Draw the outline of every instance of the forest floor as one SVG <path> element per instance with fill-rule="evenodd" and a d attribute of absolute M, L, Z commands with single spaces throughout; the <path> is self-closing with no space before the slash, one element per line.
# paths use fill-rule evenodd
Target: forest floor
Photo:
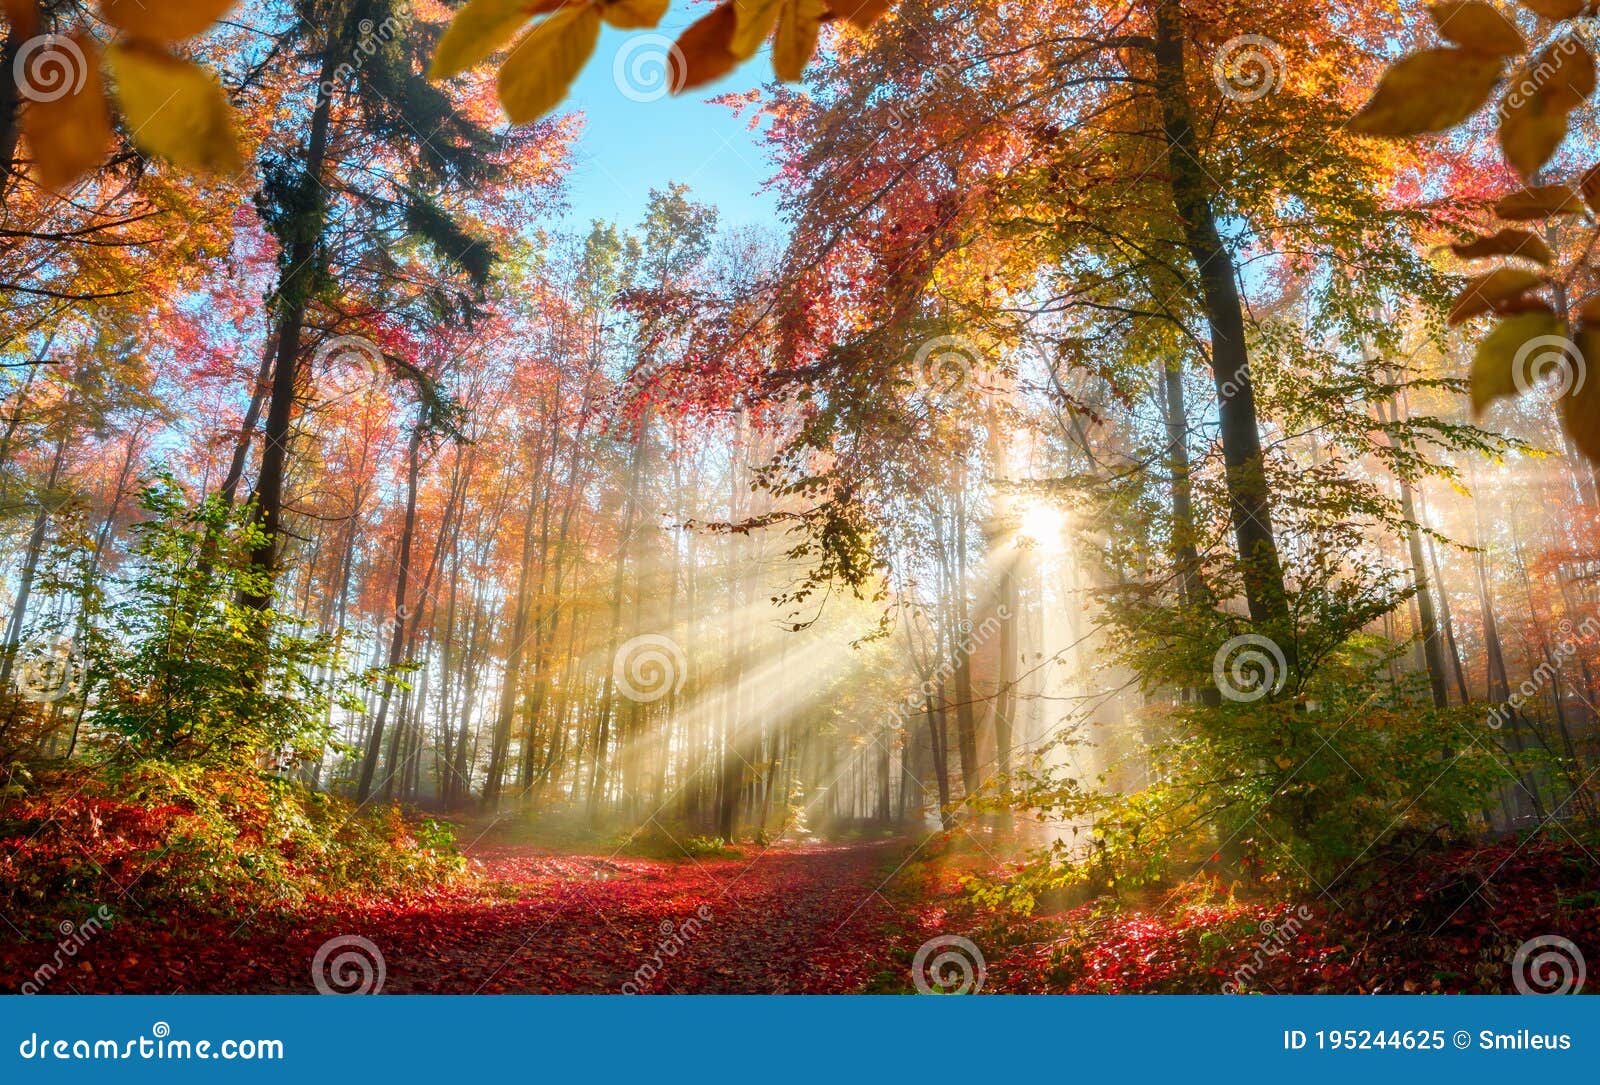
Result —
<path fill-rule="evenodd" d="M 552 855 L 521 844 L 472 848 L 474 877 L 457 886 L 395 898 L 314 902 L 293 914 L 233 917 L 129 918 L 92 935 L 42 987 L 53 993 L 314 992 L 315 955 L 332 938 L 363 937 L 382 955 L 385 993 L 782 993 L 849 992 L 865 988 L 899 957 L 893 944 L 908 914 L 880 893 L 903 844 L 783 846 L 750 850 L 738 857 L 661 861 L 617 855 Z M 0 939 L 0 988 L 15 990 L 60 953 L 47 937 L 20 943 Z M 353 958 L 341 985 L 337 974 L 342 947 L 329 952 L 321 972 L 333 989 L 369 982 Z"/>
<path fill-rule="evenodd" d="M 1429 856 L 1374 883 L 1364 899 L 1287 901 L 1201 876 L 1175 887 L 1021 917 L 978 907 L 960 887 L 976 856 L 902 841 L 748 847 L 724 856 L 659 860 L 616 854 L 564 854 L 510 841 L 472 846 L 470 874 L 454 885 L 394 896 L 312 900 L 293 910 L 232 915 L 137 915 L 130 899 L 112 911 L 129 913 L 99 928 L 84 915 L 32 916 L 27 934 L 0 926 L 0 989 L 64 993 L 288 993 L 372 988 L 381 970 L 384 993 L 808 993 L 911 992 L 915 951 L 938 936 L 965 938 L 983 991 L 990 993 L 1444 992 L 1515 990 L 1512 964 L 1519 946 L 1536 937 L 1568 937 L 1592 960 L 1600 956 L 1600 870 L 1587 847 L 1545 839 L 1504 842 Z"/>

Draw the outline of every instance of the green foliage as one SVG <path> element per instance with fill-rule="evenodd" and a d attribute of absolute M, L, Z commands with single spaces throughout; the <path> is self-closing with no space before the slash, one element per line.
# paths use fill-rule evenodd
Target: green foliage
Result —
<path fill-rule="evenodd" d="M 327 741 L 325 718 L 334 699 L 355 706 L 352 693 L 338 697 L 315 675 L 337 672 L 342 658 L 332 637 L 304 635 L 280 616 L 264 620 L 260 611 L 240 604 L 239 599 L 271 590 L 268 575 L 250 565 L 249 553 L 263 538 L 251 508 L 233 509 L 213 497 L 194 507 L 174 480 L 160 476 L 142 491 L 139 502 L 148 518 L 133 528 L 136 538 L 130 561 L 108 586 L 91 588 L 75 640 L 85 663 L 89 732 L 113 743 L 109 752 L 118 759 L 169 758 L 199 763 L 249 764 L 266 755 L 291 763 L 319 755 Z"/>
<path fill-rule="evenodd" d="M 1476 707 L 1432 708 L 1416 704 L 1384 674 L 1387 658 L 1369 638 L 1354 638 L 1296 679 L 1296 691 L 1251 702 L 1190 700 L 1154 710 L 1147 724 L 1148 745 L 1110 763 L 1100 780 L 1074 779 L 1055 772 L 1022 773 L 1013 790 L 1041 819 L 1077 826 L 1067 837 L 1038 849 L 1014 881 L 974 883 L 979 898 L 1028 910 L 1044 895 L 1078 885 L 1116 891 L 1162 880 L 1175 872 L 1219 862 L 1265 888 L 1344 892 L 1361 886 L 1367 863 L 1399 834 L 1466 836 L 1476 830 L 1506 778 L 1506 768 L 1527 758 L 1500 751 Z M 1104 787 L 1111 775 L 1143 777 L 1143 787 Z"/>

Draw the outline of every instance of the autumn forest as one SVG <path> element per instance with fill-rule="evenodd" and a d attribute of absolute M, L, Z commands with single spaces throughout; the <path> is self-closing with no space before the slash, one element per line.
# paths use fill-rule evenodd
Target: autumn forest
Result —
<path fill-rule="evenodd" d="M 1229 994 L 1581 992 L 1600 949 L 1600 376 L 1599 19 L 1588 0 L 408 0 L 0 0 L 0 984 L 7 993 Z"/>

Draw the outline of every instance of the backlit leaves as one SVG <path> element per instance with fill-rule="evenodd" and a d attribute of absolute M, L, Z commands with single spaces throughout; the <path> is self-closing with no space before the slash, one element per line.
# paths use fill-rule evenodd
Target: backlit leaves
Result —
<path fill-rule="evenodd" d="M 1493 55 L 1514 56 L 1526 50 L 1526 42 L 1513 23 L 1497 9 L 1479 0 L 1446 0 L 1430 6 L 1430 13 L 1444 38 L 1465 48 Z"/>
<path fill-rule="evenodd" d="M 1431 49 L 1400 60 L 1385 74 L 1373 97 L 1351 123 L 1352 129 L 1367 135 L 1405 137 L 1442 131 L 1464 121 L 1487 101 L 1502 74 L 1503 62 L 1501 56 L 1454 48 Z"/>
<path fill-rule="evenodd" d="M 499 73 L 498 88 L 502 105 L 513 124 L 525 124 L 536 120 L 559 104 L 594 51 L 600 33 L 601 17 L 596 6 L 564 8 L 542 22 L 526 35 L 506 60 Z"/>
<path fill-rule="evenodd" d="M 783 9 L 773 47 L 773 66 L 775 75 L 784 82 L 797 82 L 801 80 L 805 66 L 815 51 L 823 19 L 828 13 L 827 5 L 821 0 L 784 0 Z"/>
<path fill-rule="evenodd" d="M 472 68 L 509 44 L 523 26 L 537 13 L 553 11 L 562 6 L 562 0 L 535 3 L 528 0 L 471 0 L 455 16 L 436 48 L 429 78 L 445 79 Z"/>
<path fill-rule="evenodd" d="M 131 139 L 142 150 L 189 169 L 222 172 L 236 170 L 241 163 L 233 131 L 231 107 L 216 78 L 203 68 L 170 52 L 169 47 L 201 34 L 236 5 L 237 0 L 99 0 L 100 15 L 120 36 L 104 48 L 84 30 L 42 43 L 32 55 L 54 75 L 64 75 L 64 82 L 46 94 L 25 94 L 19 124 L 29 146 L 40 184 L 55 191 L 65 190 L 102 161 L 111 138 L 111 102 L 118 103 Z M 39 6 L 31 0 L 3 0 L 4 11 L 14 30 L 28 35 L 40 27 Z M 109 93 L 102 73 L 103 63 L 114 77 Z"/>
<path fill-rule="evenodd" d="M 231 110 L 216 77 L 198 65 L 136 42 L 108 47 L 107 60 L 132 137 L 140 148 L 168 159 L 182 167 L 213 172 L 235 171 L 242 165 L 231 126 Z"/>
<path fill-rule="evenodd" d="M 684 61 L 684 76 L 681 89 L 694 89 L 721 77 L 737 66 L 740 59 L 732 52 L 732 40 L 737 27 L 737 13 L 733 3 L 724 3 L 691 25 L 678 40 L 676 45 Z"/>
<path fill-rule="evenodd" d="M 1556 184 L 1526 188 L 1501 198 L 1493 207 L 1497 216 L 1508 221 L 1527 221 L 1543 219 L 1558 215 L 1579 215 L 1583 213 L 1582 202 L 1569 186 Z"/>
<path fill-rule="evenodd" d="M 669 0 L 472 0 L 458 11 L 437 48 L 429 77 L 444 80 L 477 66 L 504 48 L 527 21 L 546 14 L 503 63 L 499 83 L 502 104 L 513 123 L 529 123 L 557 106 L 595 50 L 601 22 L 624 31 L 657 27 L 671 5 Z M 887 11 L 894 0 L 729 0 L 694 22 L 674 43 L 675 94 L 706 85 L 756 55 L 765 43 L 771 41 L 773 69 L 780 81 L 799 81 L 817 47 L 823 23 L 841 19 L 859 27 L 869 26 Z"/>
<path fill-rule="evenodd" d="M 1600 463 L 1600 377 L 1591 379 L 1600 360 L 1600 330 L 1586 325 L 1580 327 L 1575 337 L 1578 368 L 1572 386 L 1561 398 L 1560 404 L 1565 430 L 1579 451 L 1592 461 Z"/>
<path fill-rule="evenodd" d="M 1539 274 L 1524 269 L 1508 267 L 1494 270 L 1474 279 L 1458 297 L 1449 314 L 1448 322 L 1454 326 L 1478 315 L 1506 307 L 1544 282 Z"/>
<path fill-rule="evenodd" d="M 1493 235 L 1478 238 L 1470 242 L 1452 244 L 1451 249 L 1456 256 L 1465 259 L 1475 259 L 1497 256 L 1519 256 L 1547 266 L 1554 261 L 1554 255 L 1545 241 L 1537 235 L 1525 230 L 1507 227 L 1503 228 Z"/>
<path fill-rule="evenodd" d="M 1528 377 L 1530 356 L 1535 351 L 1546 349 L 1552 341 L 1563 341 L 1563 322 L 1547 310 L 1512 315 L 1502 320 L 1478 346 L 1471 371 L 1471 396 L 1474 413 L 1479 415 L 1494 399 L 1516 395 Z"/>
<path fill-rule="evenodd" d="M 106 22 L 120 30 L 132 39 L 167 44 L 183 41 L 202 33 L 234 6 L 238 0 L 119 0 L 102 0 L 101 9 Z"/>
<path fill-rule="evenodd" d="M 22 116 L 22 129 L 33 151 L 39 181 L 50 190 L 61 190 L 102 161 L 112 136 L 105 92 L 99 67 L 100 53 L 98 45 L 85 34 L 71 36 L 66 46 L 52 44 L 49 48 L 62 54 L 54 59 L 59 71 L 74 71 L 74 65 L 81 63 L 82 81 L 63 84 L 63 94 L 42 96 L 32 102 Z"/>

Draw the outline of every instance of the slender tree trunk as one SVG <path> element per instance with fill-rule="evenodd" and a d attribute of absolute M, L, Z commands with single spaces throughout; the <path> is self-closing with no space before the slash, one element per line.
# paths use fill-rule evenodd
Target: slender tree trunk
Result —
<path fill-rule="evenodd" d="M 1237 268 L 1218 231 L 1214 187 L 1206 171 L 1194 127 L 1185 66 L 1186 27 L 1179 0 L 1153 0 L 1156 29 L 1155 49 L 1156 91 L 1162 113 L 1169 184 L 1182 232 L 1199 278 L 1200 296 L 1210 328 L 1212 369 L 1215 382 L 1230 509 L 1250 617 L 1256 624 L 1287 624 L 1288 606 L 1280 556 L 1273 531 L 1271 502 L 1250 375 L 1244 310 L 1237 285 Z"/>

